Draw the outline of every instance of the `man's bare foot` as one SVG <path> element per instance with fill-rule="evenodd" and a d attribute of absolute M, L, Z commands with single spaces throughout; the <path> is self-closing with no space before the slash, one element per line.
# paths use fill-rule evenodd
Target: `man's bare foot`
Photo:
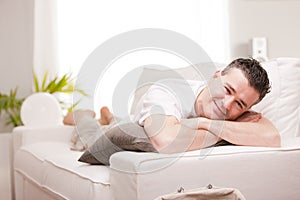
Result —
<path fill-rule="evenodd" d="M 101 108 L 100 110 L 101 116 L 102 117 L 98 120 L 101 125 L 108 125 L 111 121 L 113 117 L 112 113 L 109 111 L 108 107 L 105 106 Z"/>
<path fill-rule="evenodd" d="M 90 116 L 94 118 L 95 118 L 95 112 L 91 110 L 77 110 L 77 111 L 66 113 L 68 114 L 64 117 L 63 122 L 66 125 L 75 125 L 76 121 L 77 120 L 78 120 L 84 116 Z"/>

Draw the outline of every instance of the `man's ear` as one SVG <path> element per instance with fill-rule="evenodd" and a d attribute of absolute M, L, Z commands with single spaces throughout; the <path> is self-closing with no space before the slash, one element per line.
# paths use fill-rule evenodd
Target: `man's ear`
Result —
<path fill-rule="evenodd" d="M 214 73 L 213 78 L 217 78 L 221 76 L 221 70 L 218 70 Z"/>

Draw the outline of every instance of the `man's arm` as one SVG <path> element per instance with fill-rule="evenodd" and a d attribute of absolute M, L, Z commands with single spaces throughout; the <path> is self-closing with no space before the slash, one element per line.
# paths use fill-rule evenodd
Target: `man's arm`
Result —
<path fill-rule="evenodd" d="M 255 122 L 243 122 L 233 121 L 213 120 L 204 118 L 200 119 L 198 124 L 198 128 L 202 129 L 207 130 L 219 137 L 231 143 L 239 145 L 259 146 L 272 147 L 280 147 L 280 136 L 277 130 L 269 120 L 263 117 Z"/>
<path fill-rule="evenodd" d="M 146 119 L 144 123 L 144 128 L 149 137 L 152 144 L 159 152 L 164 153 L 176 153 L 194 150 L 196 150 L 210 146 L 216 143 L 221 139 L 213 134 L 206 130 L 201 130 L 193 129 L 187 126 L 182 125 L 174 116 L 158 115 L 152 115 Z"/>

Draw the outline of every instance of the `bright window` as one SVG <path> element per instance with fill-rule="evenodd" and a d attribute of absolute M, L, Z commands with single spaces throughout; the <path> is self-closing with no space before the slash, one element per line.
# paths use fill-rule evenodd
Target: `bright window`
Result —
<path fill-rule="evenodd" d="M 116 0 L 103 1 L 95 0 L 57 0 L 58 32 L 58 41 L 60 72 L 62 74 L 72 71 L 76 75 L 79 71 L 81 66 L 90 53 L 99 45 L 110 38 L 121 33 L 141 28 L 160 28 L 175 31 L 188 37 L 198 43 L 208 54 L 213 62 L 220 62 L 224 63 L 228 61 L 227 6 L 227 1 L 195 0 L 181 1 L 183 0 L 126 0 L 128 1 Z M 186 66 L 184 62 L 178 61 L 178 58 L 169 58 L 169 61 L 163 60 L 169 57 L 161 55 L 152 52 L 151 56 L 157 56 L 153 60 L 158 64 L 172 65 L 177 62 L 177 65 Z M 142 56 L 140 51 L 136 56 L 137 60 L 135 64 L 151 64 L 149 59 L 143 59 L 144 63 L 140 62 L 142 58 L 149 58 L 146 54 L 152 51 L 147 51 Z M 112 83 L 117 82 L 116 78 L 122 76 L 120 75 L 109 78 L 105 78 L 101 81 L 110 80 L 111 82 L 103 85 L 115 85 Z M 95 105 L 94 108 L 98 110 L 99 106 L 106 105 L 110 106 L 110 99 L 100 105 Z M 133 62 L 134 58 L 130 54 L 130 62 Z M 120 63 L 124 63 L 124 59 Z"/>

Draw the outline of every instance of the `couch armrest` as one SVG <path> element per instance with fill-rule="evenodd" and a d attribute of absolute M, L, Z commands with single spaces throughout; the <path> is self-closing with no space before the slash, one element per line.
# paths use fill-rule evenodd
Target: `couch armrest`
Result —
<path fill-rule="evenodd" d="M 14 128 L 13 131 L 13 148 L 14 152 L 21 147 L 21 146 L 39 142 L 48 141 L 55 141 L 60 142 L 69 143 L 71 138 L 72 132 L 74 127 L 72 126 L 67 126 L 61 125 L 59 126 L 47 127 L 39 128 L 35 128 L 22 126 Z"/>

